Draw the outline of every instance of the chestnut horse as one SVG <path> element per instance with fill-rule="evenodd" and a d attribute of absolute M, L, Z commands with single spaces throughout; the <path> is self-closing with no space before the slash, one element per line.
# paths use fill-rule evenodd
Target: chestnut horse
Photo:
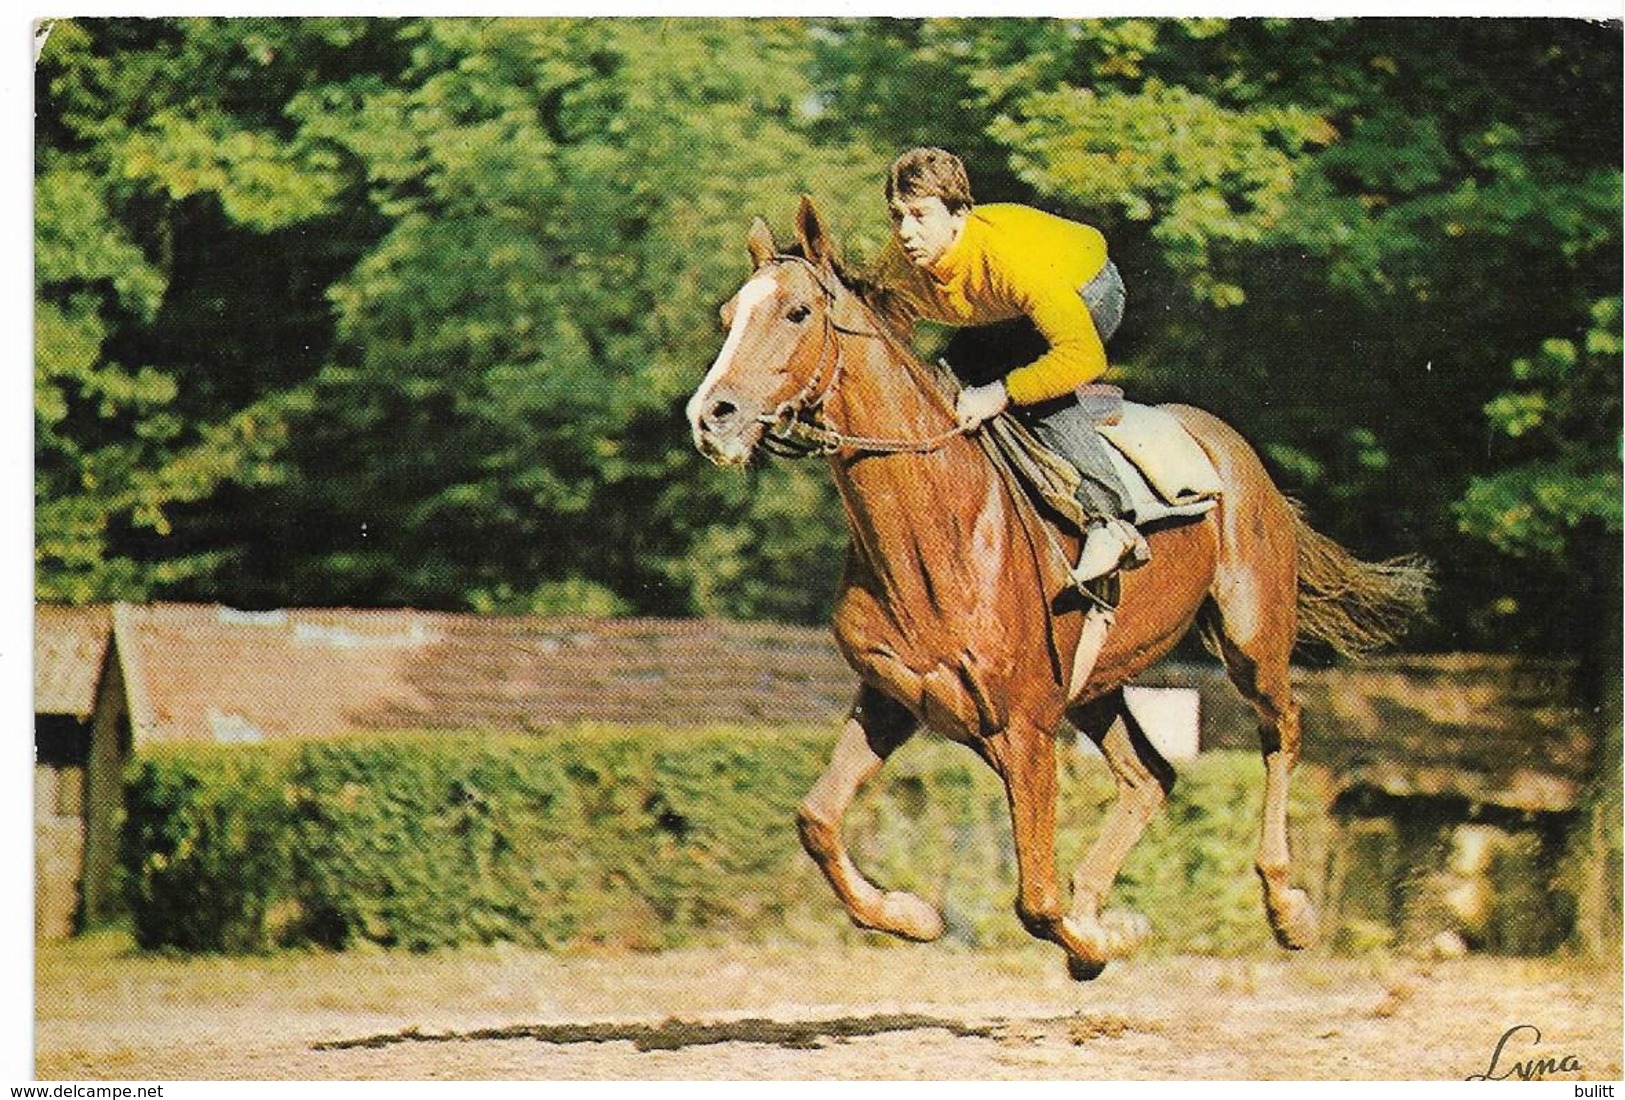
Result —
<path fill-rule="evenodd" d="M 836 641 L 862 682 L 830 761 L 798 811 L 801 839 L 857 925 L 924 942 L 944 931 L 937 909 L 913 893 L 882 890 L 862 875 L 843 844 L 842 819 L 856 792 L 921 724 L 970 747 L 992 767 L 1006 787 L 1018 865 L 1017 915 L 1030 933 L 1064 948 L 1072 976 L 1087 980 L 1136 947 L 1150 929 L 1143 916 L 1102 907 L 1121 865 L 1172 786 L 1174 773 L 1124 703 L 1123 687 L 1197 624 L 1259 716 L 1265 780 L 1257 869 L 1269 924 L 1284 947 L 1302 948 L 1317 937 L 1317 916 L 1307 893 L 1288 884 L 1287 782 L 1299 753 L 1299 712 L 1289 679 L 1289 658 L 1300 631 L 1348 652 L 1388 641 L 1422 602 L 1428 574 L 1417 562 L 1362 563 L 1304 523 L 1240 435 L 1194 407 L 1167 406 L 1211 458 L 1224 484 L 1217 507 L 1197 519 L 1152 532 L 1150 563 L 1121 577 L 1115 621 L 1101 644 L 1086 637 L 1092 617 L 1066 599 L 1076 534 L 1052 527 L 988 451 L 980 432 L 967 435 L 956 428 L 951 394 L 864 299 L 842 280 L 825 225 L 805 197 L 797 214 L 798 255 L 782 254 L 759 218 L 748 236 L 754 272 L 723 310 L 726 343 L 686 409 L 698 449 L 718 464 L 742 465 L 762 446 L 826 452 L 853 537 L 833 619 Z M 1117 797 L 1100 834 L 1072 876 L 1070 906 L 1058 884 L 1054 840 L 1057 780 L 1056 732 L 1064 716 L 1099 745 L 1117 781 Z"/>

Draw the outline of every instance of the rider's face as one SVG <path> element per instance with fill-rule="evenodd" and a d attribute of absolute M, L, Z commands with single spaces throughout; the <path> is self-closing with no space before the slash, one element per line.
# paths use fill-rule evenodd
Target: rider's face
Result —
<path fill-rule="evenodd" d="M 908 198 L 896 197 L 889 205 L 895 236 L 910 261 L 918 267 L 930 267 L 942 259 L 957 241 L 965 223 L 967 212 L 964 208 L 951 213 L 938 196 Z"/>

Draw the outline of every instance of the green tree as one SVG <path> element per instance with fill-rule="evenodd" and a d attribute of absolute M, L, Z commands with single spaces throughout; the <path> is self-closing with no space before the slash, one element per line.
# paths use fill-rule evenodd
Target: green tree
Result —
<path fill-rule="evenodd" d="M 304 133 L 341 145 L 367 172 L 372 202 L 392 226 L 377 248 L 332 290 L 341 340 L 298 448 L 309 480 L 290 499 L 327 533 L 304 566 L 348 598 L 518 610 L 585 606 L 659 612 L 804 612 L 805 592 L 741 604 L 719 583 L 695 599 L 689 554 L 696 541 L 731 558 L 704 566 L 725 574 L 762 555 L 745 533 L 761 525 L 752 515 L 802 475 L 773 469 L 763 474 L 765 495 L 742 496 L 737 480 L 708 471 L 690 446 L 680 408 L 717 346 L 716 309 L 746 273 L 742 237 L 747 210 L 787 219 L 794 194 L 850 191 L 878 171 L 875 155 L 810 143 L 805 30 L 793 21 L 444 20 L 413 27 L 413 59 L 393 88 L 303 96 L 293 104 Z M 784 550 L 839 560 L 834 538 Z M 801 494 L 823 510 L 808 518 L 827 527 L 833 501 Z"/>
<path fill-rule="evenodd" d="M 358 49 L 366 23 L 184 20 L 113 20 L 51 23 L 37 69 L 38 132 L 35 175 L 35 258 L 36 562 L 40 597 L 81 601 L 207 590 L 242 548 L 231 517 L 218 512 L 223 492 L 275 484 L 289 476 L 283 457 L 288 418 L 305 403 L 297 384 L 318 365 L 325 311 L 311 309 L 311 288 L 345 259 L 333 256 L 342 233 L 312 241 L 292 227 L 320 226 L 339 200 L 343 178 L 323 149 L 288 140 L 276 93 Z"/>
<path fill-rule="evenodd" d="M 1494 434 L 1496 448 L 1509 451 L 1496 473 L 1473 478 L 1456 508 L 1461 530 L 1512 556 L 1542 558 L 1561 563 L 1571 549 L 1577 531 L 1591 524 L 1613 537 L 1621 533 L 1620 417 L 1621 302 L 1618 297 L 1599 300 L 1591 310 L 1591 324 L 1581 341 L 1553 337 L 1543 342 L 1535 354 L 1512 362 L 1512 387 L 1487 402 L 1483 412 Z"/>
<path fill-rule="evenodd" d="M 1548 619 L 1571 639 L 1571 646 L 1593 662 L 1618 667 L 1618 623 L 1606 610 L 1619 608 L 1621 513 L 1621 310 L 1618 296 L 1594 304 L 1589 326 L 1580 339 L 1550 338 L 1534 354 L 1512 362 L 1511 387 L 1486 402 L 1483 412 L 1493 434 L 1489 445 L 1498 458 L 1493 473 L 1473 477 L 1454 508 L 1462 533 L 1486 543 L 1541 578 L 1539 586 L 1503 583 L 1482 596 L 1483 615 L 1497 626 L 1532 617 Z"/>

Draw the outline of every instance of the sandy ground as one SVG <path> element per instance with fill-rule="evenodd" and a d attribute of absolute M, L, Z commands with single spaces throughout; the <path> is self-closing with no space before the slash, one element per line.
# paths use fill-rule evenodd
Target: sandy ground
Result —
<path fill-rule="evenodd" d="M 35 1065 L 40 1080 L 829 1079 L 1460 1079 L 1488 1070 L 1497 1044 L 1510 1028 L 1528 1023 L 1504 1044 L 1496 1076 L 1538 1059 L 1581 1066 L 1548 1076 L 1591 1081 L 1621 1078 L 1621 970 L 1568 960 L 1456 959 L 1341 959 L 1315 953 L 1258 960 L 1155 958 L 1115 963 L 1093 984 L 1067 981 L 1059 954 L 1042 946 L 994 953 L 942 946 L 696 949 L 649 955 L 554 955 L 501 948 L 419 957 L 383 953 L 287 954 L 258 959 L 169 959 L 132 956 L 121 943 L 84 942 L 38 949 Z"/>

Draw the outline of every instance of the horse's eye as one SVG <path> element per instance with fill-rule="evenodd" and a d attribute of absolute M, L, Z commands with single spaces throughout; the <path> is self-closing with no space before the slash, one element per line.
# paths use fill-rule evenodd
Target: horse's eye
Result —
<path fill-rule="evenodd" d="M 809 307 L 804 305 L 796 305 L 789 310 L 786 315 L 787 319 L 792 323 L 799 324 L 807 319 L 810 315 L 811 311 Z"/>

